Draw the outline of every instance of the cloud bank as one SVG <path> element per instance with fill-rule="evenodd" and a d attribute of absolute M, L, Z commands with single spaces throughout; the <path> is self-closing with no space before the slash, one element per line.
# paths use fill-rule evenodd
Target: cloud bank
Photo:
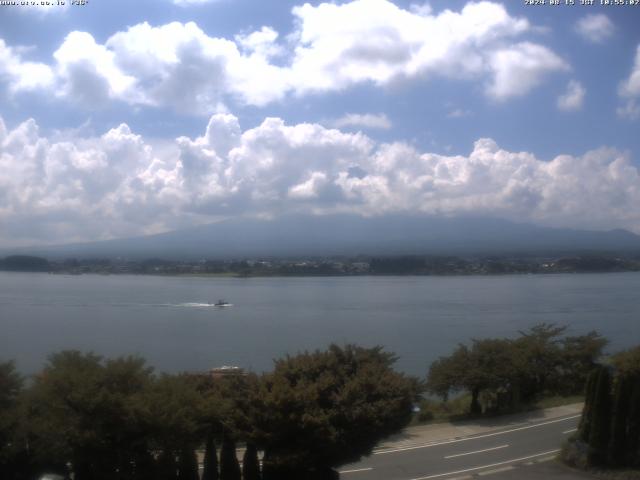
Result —
<path fill-rule="evenodd" d="M 322 3 L 316 6 L 306 4 L 292 8 L 294 30 L 284 37 L 269 26 L 230 39 L 209 36 L 194 22 L 177 22 L 156 26 L 144 22 L 115 33 L 101 44 L 88 32 L 75 31 L 68 34 L 49 63 L 29 62 L 2 43 L 0 71 L 5 70 L 14 91 L 42 90 L 42 86 L 57 85 L 54 95 L 93 107 L 113 100 L 135 106 L 169 107 L 181 112 L 208 114 L 225 111 L 230 100 L 243 105 L 263 106 L 286 97 L 339 91 L 361 84 L 388 86 L 399 80 L 426 81 L 435 76 L 468 80 L 479 86 L 489 98 L 501 101 L 527 94 L 553 73 L 570 70 L 567 62 L 549 48 L 521 38 L 533 30 L 527 19 L 511 16 L 502 4 L 485 1 L 467 4 L 459 11 L 447 10 L 434 14 L 427 8 L 402 9 L 388 0 L 354 0 L 344 4 Z M 35 68 L 44 80 L 37 86 L 31 79 Z"/>
<path fill-rule="evenodd" d="M 377 143 L 363 133 L 348 133 L 314 124 L 287 125 L 279 118 L 268 118 L 255 128 L 242 130 L 235 115 L 219 114 L 212 116 L 202 136 L 195 138 L 179 137 L 168 146 L 157 146 L 123 124 L 93 138 L 46 138 L 32 119 L 9 130 L 0 119 L 0 245 L 65 242 L 102 239 L 153 233 L 240 215 L 277 215 L 292 212 L 318 214 L 340 212 L 374 215 L 397 212 L 452 215 L 473 213 L 554 226 L 602 229 L 624 227 L 640 232 L 640 173 L 625 153 L 607 147 L 587 152 L 582 156 L 561 155 L 546 162 L 527 152 L 513 152 L 502 149 L 490 138 L 478 139 L 468 155 L 449 156 L 419 151 L 405 142 Z"/>

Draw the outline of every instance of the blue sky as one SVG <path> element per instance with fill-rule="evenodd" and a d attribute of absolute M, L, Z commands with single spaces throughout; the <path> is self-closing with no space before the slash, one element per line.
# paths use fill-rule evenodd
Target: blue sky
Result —
<path fill-rule="evenodd" d="M 408 1 L 364 0 L 320 2 L 225 0 L 210 1 L 144 0 L 135 2 L 90 0 L 85 6 L 0 6 L 0 246 L 103 239 L 152 233 L 238 216 L 275 216 L 296 211 L 317 214 L 348 212 L 369 215 L 400 213 L 439 215 L 480 214 L 545 225 L 595 229 L 626 228 L 640 233 L 640 5 L 609 6 L 529 5 L 519 2 Z"/>

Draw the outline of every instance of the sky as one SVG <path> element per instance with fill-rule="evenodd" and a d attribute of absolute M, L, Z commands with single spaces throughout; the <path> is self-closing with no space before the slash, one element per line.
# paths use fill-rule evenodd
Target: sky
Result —
<path fill-rule="evenodd" d="M 623 228 L 640 234 L 640 1 L 630 0 L 624 5 L 582 5 L 580 0 L 540 4 L 522 0 L 501 2 L 358 0 L 308 3 L 288 0 L 155 0 L 19 1 L 0 1 L 0 247 L 65 243 L 147 235 L 241 216 L 270 218 L 292 213 L 382 215 L 480 215 L 545 226 L 600 230 Z"/>

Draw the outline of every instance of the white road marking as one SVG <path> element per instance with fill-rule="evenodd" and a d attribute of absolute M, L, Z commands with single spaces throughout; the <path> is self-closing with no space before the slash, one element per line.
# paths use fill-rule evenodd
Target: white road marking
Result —
<path fill-rule="evenodd" d="M 506 467 L 495 468 L 497 469 L 488 470 L 480 472 L 476 475 L 481 476 L 482 476 L 499 473 L 506 471 L 514 470 L 516 468 L 513 466 L 504 466 Z"/>
<path fill-rule="evenodd" d="M 373 455 L 377 455 L 386 454 L 410 450 L 426 448 L 442 445 L 466 441 L 495 436 L 538 427 L 582 417 L 581 414 L 572 416 L 535 424 L 492 433 L 485 434 L 458 439 L 454 439 L 445 441 L 414 446 L 373 452 Z"/>
<path fill-rule="evenodd" d="M 562 432 L 564 434 L 568 434 L 574 432 L 578 430 L 577 428 L 572 428 L 574 429 L 570 429 Z"/>
<path fill-rule="evenodd" d="M 410 480 L 426 480 L 450 475 L 454 475 L 467 472 L 484 469 L 521 461 L 537 457 L 542 456 L 553 454 L 558 452 L 561 450 L 558 449 L 550 451 L 544 452 L 528 456 L 495 463 L 487 465 L 476 467 L 455 471 L 415 478 Z"/>
<path fill-rule="evenodd" d="M 348 470 L 339 471 L 340 474 L 356 473 L 359 472 L 370 471 L 374 469 L 370 467 L 369 468 L 365 468 Z"/>
<path fill-rule="evenodd" d="M 508 443 L 505 445 L 494 447 L 465 453 L 457 454 L 446 456 L 443 458 L 447 459 L 459 457 L 473 454 L 486 452 L 505 448 L 509 447 Z"/>
<path fill-rule="evenodd" d="M 540 458 L 535 460 L 535 463 L 541 463 L 551 461 L 556 459 L 556 457 L 555 455 L 551 455 L 551 456 Z"/>

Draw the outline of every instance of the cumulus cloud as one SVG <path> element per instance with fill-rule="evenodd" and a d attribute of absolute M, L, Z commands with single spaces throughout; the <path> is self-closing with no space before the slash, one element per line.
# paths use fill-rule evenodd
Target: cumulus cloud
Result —
<path fill-rule="evenodd" d="M 279 118 L 267 118 L 257 127 L 244 131 L 231 113 L 212 116 L 202 136 L 195 138 L 179 137 L 167 148 L 160 148 L 122 124 L 95 138 L 48 138 L 41 134 L 34 119 L 8 129 L 0 119 L 0 243 L 4 245 L 98 239 L 152 233 L 239 215 L 275 215 L 294 212 L 319 213 L 348 212 L 369 215 L 392 213 L 456 214 L 475 213 L 549 225 L 589 228 L 626 227 L 640 232 L 640 172 L 627 155 L 609 147 L 545 160 L 527 152 L 513 152 L 500 148 L 492 139 L 478 139 L 468 155 L 451 156 L 419 151 L 405 142 L 377 143 L 362 133 L 349 133 L 315 124 L 288 125 Z"/>
<path fill-rule="evenodd" d="M 548 73 L 556 71 L 566 71 L 570 68 L 568 64 L 552 51 L 545 47 L 527 42 L 523 42 L 513 46 L 495 51 L 491 56 L 491 67 L 494 74 L 493 79 L 488 87 L 488 94 L 498 100 L 504 100 L 511 97 L 523 96 L 540 84 Z"/>
<path fill-rule="evenodd" d="M 574 28 L 576 32 L 586 40 L 592 43 L 602 43 L 614 33 L 615 29 L 614 25 L 610 19 L 604 14 L 588 14 L 577 21 Z"/>
<path fill-rule="evenodd" d="M 525 94 L 542 82 L 548 74 L 567 70 L 569 65 L 549 48 L 518 38 L 533 30 L 527 19 L 511 16 L 502 4 L 485 1 L 467 4 L 459 11 L 445 10 L 435 14 L 423 5 L 406 10 L 387 0 L 354 0 L 339 5 L 334 3 L 306 4 L 293 8 L 294 29 L 282 39 L 277 31 L 267 26 L 229 39 L 209 36 L 194 22 L 153 26 L 145 22 L 115 33 L 104 43 L 99 43 L 87 32 L 72 31 L 55 52 L 52 64 L 42 66 L 54 74 L 62 89 L 59 94 L 94 105 L 108 99 L 121 101 L 132 105 L 170 107 L 181 111 L 203 114 L 225 111 L 228 101 L 260 106 L 283 99 L 289 94 L 304 95 L 313 92 L 339 91 L 360 84 L 388 85 L 399 79 L 427 80 L 435 76 L 485 81 L 487 95 L 501 100 Z M 14 68 L 29 64 L 17 59 Z"/>
<path fill-rule="evenodd" d="M 581 109 L 583 105 L 586 93 L 586 89 L 582 86 L 580 82 L 571 79 L 568 84 L 565 92 L 558 97 L 557 105 L 560 110 L 567 111 L 575 111 Z"/>
<path fill-rule="evenodd" d="M 7 82 L 9 91 L 13 93 L 24 91 L 32 91 L 40 89 L 45 89 L 51 86 L 54 79 L 54 75 L 51 69 L 46 65 L 41 63 L 24 61 L 16 50 L 6 45 L 6 43 L 0 38 L 0 79 L 4 79 Z"/>
<path fill-rule="evenodd" d="M 372 113 L 365 114 L 347 113 L 333 122 L 333 126 L 338 128 L 349 127 L 361 127 L 369 129 L 391 129 L 392 124 L 386 114 L 370 114 Z"/>
<path fill-rule="evenodd" d="M 640 117 L 640 105 L 638 105 L 638 101 L 640 98 L 640 45 L 638 45 L 632 70 L 628 78 L 622 82 L 619 88 L 619 96 L 627 102 L 623 106 L 618 108 L 617 112 L 620 116 L 632 119 L 636 119 Z"/>

